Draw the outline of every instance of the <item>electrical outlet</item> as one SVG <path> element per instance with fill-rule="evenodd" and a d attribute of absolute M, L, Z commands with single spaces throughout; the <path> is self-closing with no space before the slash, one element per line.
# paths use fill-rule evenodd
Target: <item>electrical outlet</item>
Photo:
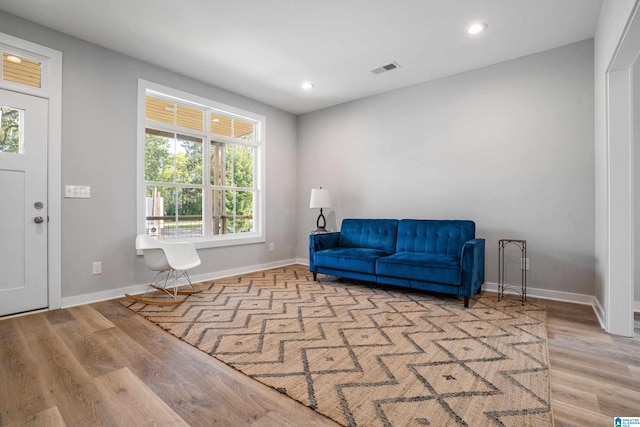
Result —
<path fill-rule="evenodd" d="M 521 270 L 530 270 L 530 259 L 528 258 L 521 258 Z"/>
<path fill-rule="evenodd" d="M 269 245 L 269 251 L 273 252 L 275 249 L 275 245 L 272 241 Z"/>
<path fill-rule="evenodd" d="M 95 275 L 102 274 L 102 267 L 101 262 L 93 262 L 93 274 Z"/>

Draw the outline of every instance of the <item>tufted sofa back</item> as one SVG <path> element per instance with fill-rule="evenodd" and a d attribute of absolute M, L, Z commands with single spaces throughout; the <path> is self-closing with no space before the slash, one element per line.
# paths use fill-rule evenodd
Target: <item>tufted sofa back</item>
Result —
<path fill-rule="evenodd" d="M 414 220 L 407 219 L 399 221 L 396 252 L 411 252 L 455 255 L 460 256 L 462 247 L 465 242 L 475 238 L 475 222 L 467 220 Z"/>
<path fill-rule="evenodd" d="M 354 247 L 376 249 L 388 252 L 394 252 L 396 247 L 396 239 L 399 221 L 394 219 L 343 219 L 340 234 L 339 246 L 344 247 Z"/>

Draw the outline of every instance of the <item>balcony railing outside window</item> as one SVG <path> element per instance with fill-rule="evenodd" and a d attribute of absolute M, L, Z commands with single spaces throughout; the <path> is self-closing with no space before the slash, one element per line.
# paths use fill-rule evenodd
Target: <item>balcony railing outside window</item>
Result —
<path fill-rule="evenodd" d="M 146 216 L 146 234 L 154 237 L 161 238 L 199 237 L 203 235 L 203 224 L 202 217 L 198 215 L 181 215 L 177 222 L 175 216 Z M 233 234 L 247 230 L 237 230 L 235 225 L 241 220 L 244 224 L 248 223 L 252 224 L 253 217 L 248 215 L 240 216 L 222 215 L 224 216 L 212 217 L 213 225 L 213 235 L 228 234 Z"/>

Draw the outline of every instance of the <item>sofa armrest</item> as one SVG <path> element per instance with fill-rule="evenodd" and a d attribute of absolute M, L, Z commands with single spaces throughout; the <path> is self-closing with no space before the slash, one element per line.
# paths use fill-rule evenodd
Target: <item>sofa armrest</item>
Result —
<path fill-rule="evenodd" d="M 331 233 L 325 233 L 311 234 L 309 237 L 309 264 L 311 273 L 316 273 L 315 263 L 314 262 L 315 256 L 315 252 L 326 249 L 332 248 L 338 246 L 339 242 L 340 232 L 335 232 Z"/>
<path fill-rule="evenodd" d="M 467 297 L 471 296 L 480 289 L 485 280 L 485 239 L 481 238 L 477 238 L 467 241 L 463 246 L 461 256 L 461 265 L 462 275 L 460 291 L 460 295 Z"/>

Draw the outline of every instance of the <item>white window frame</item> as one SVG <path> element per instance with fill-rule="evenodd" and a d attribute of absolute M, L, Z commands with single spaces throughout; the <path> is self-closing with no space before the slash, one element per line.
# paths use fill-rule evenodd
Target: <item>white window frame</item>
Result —
<path fill-rule="evenodd" d="M 137 234 L 146 234 L 146 183 L 144 173 L 145 151 L 145 134 L 147 125 L 146 114 L 146 99 L 147 95 L 157 96 L 163 98 L 171 98 L 178 102 L 188 105 L 203 107 L 214 110 L 223 115 L 229 115 L 255 122 L 254 139 L 252 146 L 255 150 L 255 170 L 254 177 L 255 183 L 254 228 L 252 232 L 233 234 L 223 234 L 204 236 L 174 238 L 170 241 L 190 241 L 198 248 L 206 248 L 258 243 L 264 243 L 266 239 L 266 209 L 265 202 L 266 186 L 266 173 L 265 169 L 266 159 L 265 141 L 266 129 L 266 118 L 261 115 L 178 90 L 141 79 L 138 79 L 137 144 Z M 211 196 L 204 193 L 213 186 L 208 182 L 209 159 L 203 155 L 203 177 L 204 183 L 203 197 L 205 201 L 203 209 L 203 221 L 207 221 L 211 214 Z M 203 135 L 203 145 L 209 145 L 212 140 L 223 142 L 239 143 L 236 140 L 213 134 L 209 131 L 210 123 L 205 119 L 205 129 L 201 131 L 185 130 L 186 134 Z M 163 129 L 160 125 L 154 128 Z"/>

